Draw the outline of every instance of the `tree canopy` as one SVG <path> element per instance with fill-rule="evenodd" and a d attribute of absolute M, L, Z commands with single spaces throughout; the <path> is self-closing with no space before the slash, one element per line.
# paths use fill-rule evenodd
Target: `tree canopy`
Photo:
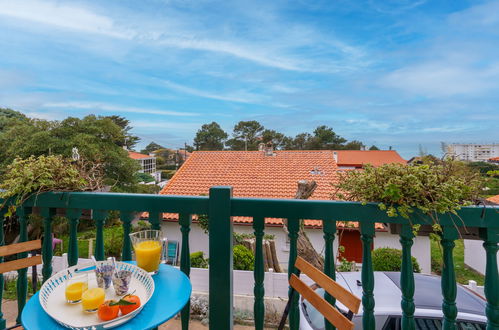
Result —
<path fill-rule="evenodd" d="M 225 142 L 228 136 L 228 134 L 222 129 L 218 123 L 213 122 L 211 123 L 202 125 L 201 129 L 198 130 L 194 139 L 194 145 L 197 150 L 223 150 Z"/>
<path fill-rule="evenodd" d="M 109 184 L 127 185 L 134 182 L 134 174 L 138 168 L 138 164 L 133 160 L 129 158 L 127 153 L 122 147 L 127 144 L 133 146 L 132 141 L 137 139 L 125 140 L 131 137 L 127 120 L 122 121 L 122 124 L 127 123 L 124 127 L 115 123 L 116 118 L 106 117 L 98 117 L 94 115 L 90 115 L 81 119 L 73 117 L 69 117 L 61 121 L 49 121 L 38 119 L 16 119 L 8 123 L 0 133 L 0 173 L 17 157 L 26 158 L 36 156 L 56 154 L 68 157 L 72 157 L 72 148 L 76 147 L 81 157 L 90 162 L 103 164 L 105 177 Z"/>
<path fill-rule="evenodd" d="M 231 150 L 258 150 L 259 143 L 265 143 L 272 142 L 275 149 L 280 150 L 361 150 L 366 147 L 361 141 L 355 140 L 348 141 L 334 132 L 333 128 L 323 125 L 317 127 L 312 134 L 305 132 L 297 134 L 294 138 L 272 129 L 267 129 L 257 121 L 254 120 L 250 121 L 240 121 L 233 127 L 232 138 L 227 140 L 228 134 L 222 130 L 219 124 L 215 122 L 208 124 L 204 124 L 196 134 L 194 141 L 196 150 L 224 150 L 224 147 Z M 372 146 L 370 150 L 380 150 L 376 147 Z"/>
<path fill-rule="evenodd" d="M 254 121 L 241 121 L 237 123 L 234 127 L 232 134 L 233 138 L 227 141 L 227 146 L 232 150 L 258 150 L 258 145 L 262 142 L 261 135 L 265 128 L 258 122 L 253 120 Z"/>
<path fill-rule="evenodd" d="M 145 148 L 140 151 L 140 153 L 144 154 L 148 154 L 161 149 L 165 149 L 166 148 L 154 142 L 150 142 Z"/>

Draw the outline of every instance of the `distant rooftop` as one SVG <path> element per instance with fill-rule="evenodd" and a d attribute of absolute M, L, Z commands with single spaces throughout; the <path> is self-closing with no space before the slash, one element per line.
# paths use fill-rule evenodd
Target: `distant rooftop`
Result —
<path fill-rule="evenodd" d="M 128 151 L 128 154 L 130 158 L 137 160 L 150 158 L 154 158 L 151 156 L 147 155 L 131 151 Z"/>
<path fill-rule="evenodd" d="M 364 165 L 369 164 L 376 167 L 391 163 L 407 164 L 407 161 L 402 158 L 395 150 L 336 150 L 337 156 L 337 162 L 338 166 L 344 166 L 361 167 Z"/>

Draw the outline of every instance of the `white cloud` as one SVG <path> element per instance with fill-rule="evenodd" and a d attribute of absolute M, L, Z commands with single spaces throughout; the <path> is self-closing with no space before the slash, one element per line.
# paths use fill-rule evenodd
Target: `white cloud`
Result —
<path fill-rule="evenodd" d="M 228 94 L 214 93 L 209 91 L 203 90 L 198 89 L 175 83 L 167 80 L 157 80 L 163 86 L 169 89 L 177 91 L 183 93 L 197 96 L 205 98 L 227 101 L 243 103 L 259 103 L 263 101 L 263 97 L 259 95 L 248 93 L 244 91 L 239 91 Z"/>
<path fill-rule="evenodd" d="M 161 129 L 170 129 L 176 131 L 185 131 L 192 132 L 199 128 L 203 124 L 197 123 L 188 123 L 168 121 L 147 121 L 135 120 L 131 119 L 131 125 L 136 129 L 152 129 L 156 128 Z"/>
<path fill-rule="evenodd" d="M 59 28 L 75 30 L 83 32 L 100 34 L 116 38 L 131 38 L 134 33 L 127 32 L 122 29 L 117 29 L 114 25 L 113 20 L 108 17 L 97 14 L 85 8 L 77 6 L 62 4 L 58 2 L 30 0 L 14 1 L 5 0 L 0 2 L 0 15 L 6 16 L 17 19 L 26 20 L 38 23 L 54 26 Z"/>
<path fill-rule="evenodd" d="M 170 116 L 198 116 L 198 113 L 188 112 L 184 112 L 164 110 L 152 109 L 137 107 L 132 107 L 109 104 L 96 102 L 54 102 L 42 104 L 42 107 L 46 108 L 83 109 L 99 110 L 104 111 L 121 113 L 119 112 L 152 114 Z"/>
<path fill-rule="evenodd" d="M 429 62 L 407 66 L 390 73 L 379 81 L 382 86 L 403 90 L 411 94 L 429 97 L 446 97 L 455 95 L 466 96 L 475 95 L 488 92 L 494 89 L 498 89 L 497 82 L 499 75 L 498 64 L 494 64 L 487 67 L 474 67 L 466 63 L 451 63 L 441 60 L 442 61 Z"/>

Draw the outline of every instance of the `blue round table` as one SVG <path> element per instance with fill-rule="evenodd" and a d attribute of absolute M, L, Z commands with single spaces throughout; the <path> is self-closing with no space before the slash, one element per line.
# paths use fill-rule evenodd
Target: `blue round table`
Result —
<path fill-rule="evenodd" d="M 156 327 L 164 323 L 176 315 L 183 308 L 190 298 L 192 287 L 188 277 L 184 273 L 169 265 L 161 264 L 159 273 L 153 276 L 155 287 L 154 294 L 138 315 L 128 322 L 113 329 L 126 330 L 150 329 Z M 36 330 L 65 329 L 50 317 L 43 309 L 39 301 L 39 293 L 35 293 L 27 303 L 22 311 L 21 322 L 24 328 L 28 330 Z"/>

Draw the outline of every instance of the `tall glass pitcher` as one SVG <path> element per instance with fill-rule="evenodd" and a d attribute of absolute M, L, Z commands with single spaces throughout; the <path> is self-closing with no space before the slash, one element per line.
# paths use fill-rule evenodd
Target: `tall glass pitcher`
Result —
<path fill-rule="evenodd" d="M 163 250 L 167 250 L 167 242 L 166 238 L 163 238 L 160 230 L 145 230 L 130 234 L 129 234 L 134 250 L 136 258 L 137 266 L 152 274 L 157 274 L 162 257 L 165 254 Z"/>

